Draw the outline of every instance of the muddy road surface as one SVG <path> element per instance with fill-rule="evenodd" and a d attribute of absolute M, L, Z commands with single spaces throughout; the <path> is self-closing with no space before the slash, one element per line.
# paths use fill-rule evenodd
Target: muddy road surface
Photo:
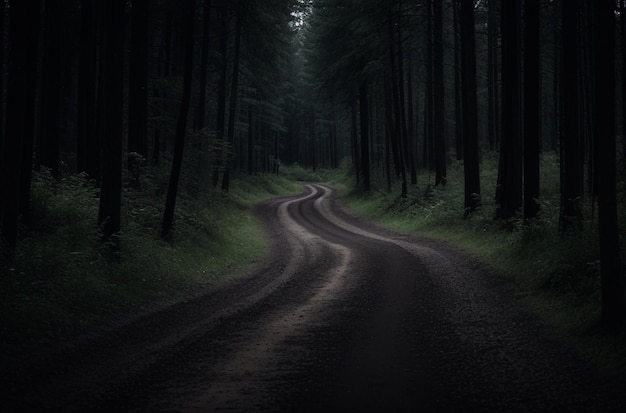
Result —
<path fill-rule="evenodd" d="M 138 319 L 121 328 L 69 345 L 53 354 L 7 362 L 0 411 L 179 411 L 183 412 L 240 411 L 378 411 L 383 412 L 478 411 L 483 412 L 528 411 L 626 411 L 626 389 L 623 378 L 605 375 L 550 337 L 550 333 L 523 311 L 512 297 L 512 285 L 444 243 L 395 235 L 349 215 L 329 187 L 308 184 L 302 196 L 265 201 L 256 211 L 267 227 L 274 251 L 268 262 L 243 279 Z"/>

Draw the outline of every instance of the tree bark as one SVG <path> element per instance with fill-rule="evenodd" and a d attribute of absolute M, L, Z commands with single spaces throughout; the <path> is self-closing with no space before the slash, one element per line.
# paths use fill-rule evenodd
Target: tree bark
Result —
<path fill-rule="evenodd" d="M 129 82 L 128 152 L 137 154 L 144 158 L 148 158 L 148 73 L 149 61 L 148 24 L 149 0 L 133 0 L 131 16 L 131 44 Z M 128 169 L 132 171 L 136 170 L 139 159 L 135 156 L 128 156 Z"/>
<path fill-rule="evenodd" d="M 496 189 L 497 217 L 503 219 L 507 219 L 516 215 L 522 206 L 522 150 L 521 119 L 521 98 L 520 94 L 521 74 L 521 11 L 520 0 L 501 0 L 502 28 L 502 131 L 498 177 L 498 185 Z"/>
<path fill-rule="evenodd" d="M 361 168 L 363 179 L 363 190 L 367 193 L 370 189 L 370 180 L 369 133 L 369 113 L 368 90 L 368 86 L 366 81 L 362 81 L 359 90 L 360 114 L 360 124 L 361 140 L 360 144 L 361 148 Z"/>
<path fill-rule="evenodd" d="M 435 175 L 435 185 L 445 185 L 447 181 L 446 161 L 445 124 L 444 80 L 443 71 L 443 24 L 442 1 L 433 1 L 433 16 L 433 85 L 434 123 Z"/>
<path fill-rule="evenodd" d="M 29 3 L 21 1 L 11 3 L 10 17 L 8 67 L 8 76 L 6 100 L 6 137 L 2 154 L 3 158 L 1 179 L 3 180 L 2 191 L 3 213 L 1 231 L 7 247 L 7 261 L 11 262 L 17 242 L 17 234 L 20 206 L 24 192 L 30 192 L 30 180 L 33 145 L 33 124 L 27 120 L 35 109 L 35 85 L 33 81 L 35 77 L 38 51 L 38 40 L 40 25 L 39 11 L 41 2 L 37 0 Z"/>
<path fill-rule="evenodd" d="M 539 156 L 541 149 L 541 93 L 540 62 L 539 58 L 540 52 L 539 24 L 540 20 L 540 0 L 524 0 L 524 15 L 525 22 L 524 41 L 524 139 L 524 216 L 525 222 L 537 216 L 540 208 L 538 200 L 540 195 L 540 173 Z"/>
<path fill-rule="evenodd" d="M 176 130 L 174 153 L 169 181 L 161 233 L 161 238 L 171 240 L 175 205 L 177 197 L 177 193 L 178 185 L 182 164 L 184 144 L 187 121 L 191 99 L 191 91 L 193 71 L 194 31 L 194 0 L 187 0 L 186 9 L 186 17 L 184 21 L 185 29 L 185 60 L 184 71 L 183 90 L 177 123 Z"/>
<path fill-rule="evenodd" d="M 211 0 L 204 0 L 203 23 L 203 31 L 202 38 L 201 55 L 199 71 L 199 97 L 198 104 L 195 116 L 194 129 L 199 130 L 203 129 L 205 125 L 205 118 L 206 96 L 207 83 L 208 59 L 210 40 L 210 33 L 211 5 Z"/>
<path fill-rule="evenodd" d="M 480 207 L 480 198 L 481 192 L 479 166 L 477 111 L 476 61 L 475 45 L 474 10 L 473 0 L 459 0 L 460 7 L 461 43 L 462 90 L 463 124 L 463 142 L 465 205 L 464 203 L 466 217 Z"/>
<path fill-rule="evenodd" d="M 104 117 L 102 126 L 104 134 L 102 144 L 102 178 L 98 222 L 101 227 L 105 238 L 109 239 L 119 232 L 121 223 L 122 150 L 123 136 L 123 117 L 124 47 L 124 18 L 125 0 L 108 0 L 104 5 L 103 21 L 102 28 L 104 36 L 103 55 L 101 62 L 103 104 L 98 110 L 102 112 Z"/>
<path fill-rule="evenodd" d="M 610 0 L 602 0 L 595 3 L 595 39 L 597 43 L 595 50 L 596 73 L 595 88 L 596 119 L 595 124 L 595 153 L 598 176 L 599 235 L 600 245 L 602 316 L 603 323 L 612 327 L 622 326 L 626 318 L 626 303 L 623 278 L 621 272 L 618 223 L 617 215 L 616 178 L 615 104 L 615 31 L 614 2 Z"/>
<path fill-rule="evenodd" d="M 42 70 L 43 76 L 42 111 L 41 117 L 42 125 L 39 143 L 38 158 L 40 164 L 49 168 L 54 177 L 58 177 L 59 159 L 59 144 L 61 129 L 61 111 L 62 45 L 62 32 L 63 24 L 62 19 L 63 14 L 61 0 L 47 0 L 45 9 L 44 52 L 43 66 Z"/>
<path fill-rule="evenodd" d="M 500 142 L 501 137 L 500 112 L 500 105 L 498 81 L 498 71 L 497 16 L 497 6 L 498 2 L 495 0 L 489 0 L 488 19 L 488 77 L 487 81 L 488 91 L 488 135 L 489 147 L 493 150 L 497 148 Z"/>
<path fill-rule="evenodd" d="M 77 114 L 77 172 L 86 172 L 88 176 L 94 179 L 99 176 L 99 147 L 96 143 L 95 135 L 96 115 L 97 63 L 97 33 L 98 25 L 95 0 L 81 0 L 81 28 L 79 66 Z"/>
<path fill-rule="evenodd" d="M 580 229 L 582 218 L 583 170 L 581 151 L 581 137 L 578 120 L 579 116 L 579 86 L 578 76 L 579 72 L 578 45 L 578 29 L 577 24 L 580 0 L 571 0 L 561 6 L 562 18 L 562 48 L 561 71 L 562 126 L 560 139 L 561 143 L 561 200 L 560 227 L 562 231 L 573 229 Z"/>
<path fill-rule="evenodd" d="M 230 182 L 230 174 L 232 171 L 232 166 L 234 142 L 235 124 L 237 105 L 237 97 L 239 81 L 239 70 L 241 47 L 241 35 L 242 27 L 241 16 L 237 16 L 235 31 L 235 40 L 234 59 L 232 71 L 232 80 L 229 106 L 228 143 L 228 153 L 222 181 L 222 190 L 228 193 Z"/>

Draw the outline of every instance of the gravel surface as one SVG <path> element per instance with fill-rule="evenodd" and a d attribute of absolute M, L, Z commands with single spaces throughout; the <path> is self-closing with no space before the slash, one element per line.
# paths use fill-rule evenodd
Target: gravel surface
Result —
<path fill-rule="evenodd" d="M 484 412 L 525 411 L 626 411 L 626 378 L 605 375 L 577 357 L 515 303 L 512 284 L 482 268 L 480 264 L 442 242 L 396 235 L 350 215 L 329 187 L 307 184 L 303 196 L 275 199 L 259 205 L 256 212 L 267 228 L 268 239 L 274 244 L 273 256 L 249 276 L 91 339 L 69 344 L 62 350 L 41 357 L 3 357 L 2 387 L 6 394 L 0 400 L 0 411 L 309 411 L 477 411 Z"/>

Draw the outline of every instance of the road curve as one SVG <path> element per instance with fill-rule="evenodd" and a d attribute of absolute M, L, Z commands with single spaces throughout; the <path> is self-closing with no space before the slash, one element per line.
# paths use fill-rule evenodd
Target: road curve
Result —
<path fill-rule="evenodd" d="M 395 235 L 349 215 L 330 187 L 307 184 L 302 196 L 276 199 L 260 204 L 256 212 L 265 225 L 275 251 L 269 261 L 244 279 L 154 314 L 42 360 L 31 360 L 20 377 L 11 376 L 10 393 L 0 411 L 24 410 L 101 411 L 441 411 L 626 411 L 624 377 L 607 377 L 552 339 L 546 330 L 516 306 L 510 283 L 445 244 Z"/>

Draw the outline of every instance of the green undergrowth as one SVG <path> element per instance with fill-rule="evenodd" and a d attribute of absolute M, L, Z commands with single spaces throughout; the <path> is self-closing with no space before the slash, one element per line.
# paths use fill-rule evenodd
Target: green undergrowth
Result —
<path fill-rule="evenodd" d="M 356 214 L 373 220 L 392 230 L 446 241 L 455 245 L 513 281 L 516 286 L 516 299 L 554 332 L 555 336 L 565 341 L 584 356 L 617 373 L 626 371 L 626 332 L 608 332 L 600 328 L 600 291 L 597 210 L 587 198 L 583 202 L 584 220 L 581 229 L 563 234 L 559 232 L 559 162 L 556 156 L 548 154 L 541 159 L 541 213 L 526 226 L 520 217 L 504 221 L 494 219 L 496 207 L 494 201 L 497 176 L 497 155 L 489 152 L 484 156 L 481 167 L 482 208 L 467 218 L 463 217 L 463 162 L 455 162 L 449 166 L 447 186 L 434 186 L 434 176 L 422 173 L 418 177 L 418 185 L 410 187 L 408 199 L 400 198 L 400 184 L 394 184 L 391 192 L 387 192 L 382 170 L 372 170 L 372 190 L 366 193 L 354 188 L 354 175 L 348 163 L 343 166 L 343 173 L 332 177 L 332 182 L 340 188 L 348 205 Z M 622 206 L 620 213 L 621 228 L 626 228 L 626 212 Z M 626 205 L 624 192 L 619 192 L 620 205 Z M 626 240 L 622 239 L 622 257 L 626 257 Z"/>
<path fill-rule="evenodd" d="M 252 214 L 252 207 L 261 200 L 276 196 L 299 193 L 303 189 L 285 174 L 275 175 L 239 176 L 232 180 L 230 191 L 226 193 L 184 176 L 177 200 L 173 241 L 160 240 L 159 234 L 167 186 L 167 170 L 145 169 L 141 174 L 138 188 L 125 187 L 123 193 L 123 222 L 117 245 L 103 242 L 95 225 L 98 209 L 97 190 L 93 183 L 81 176 L 67 175 L 56 181 L 45 171 L 35 174 L 33 185 L 32 214 L 28 230 L 23 227 L 13 263 L 2 263 L 0 270 L 0 333 L 3 338 L 0 344 L 20 347 L 35 346 L 73 337 L 103 326 L 114 326 L 140 314 L 157 309 L 221 284 L 244 274 L 265 257 L 269 249 L 262 227 Z"/>

